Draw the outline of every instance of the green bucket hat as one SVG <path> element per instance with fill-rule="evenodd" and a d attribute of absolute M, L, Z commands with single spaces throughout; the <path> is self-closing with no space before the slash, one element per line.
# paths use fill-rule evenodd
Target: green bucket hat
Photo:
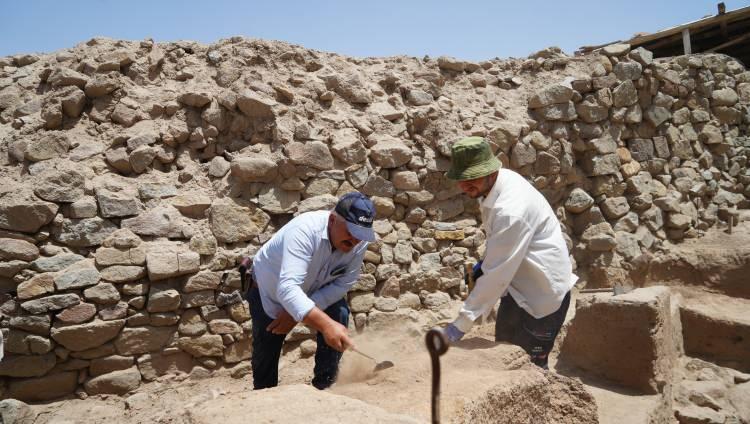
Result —
<path fill-rule="evenodd" d="M 491 174 L 501 168 L 502 164 L 493 154 L 489 145 L 482 137 L 468 137 L 454 143 L 451 147 L 452 155 L 450 170 L 445 175 L 450 179 L 460 181 L 469 180 L 483 177 Z"/>

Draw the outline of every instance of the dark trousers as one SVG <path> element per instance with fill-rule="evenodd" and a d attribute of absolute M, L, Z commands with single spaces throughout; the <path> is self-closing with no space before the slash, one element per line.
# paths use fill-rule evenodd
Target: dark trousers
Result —
<path fill-rule="evenodd" d="M 286 335 L 273 334 L 265 329 L 274 320 L 267 315 L 263 309 L 258 288 L 253 286 L 248 293 L 248 298 L 252 320 L 253 349 L 251 362 L 253 373 L 253 384 L 255 390 L 278 386 L 278 364 Z M 315 356 L 314 377 L 311 384 L 321 390 L 329 387 L 334 383 L 338 372 L 338 365 L 343 353 L 335 350 L 326 344 L 321 332 L 317 336 L 317 348 Z M 344 298 L 328 307 L 324 312 L 330 317 L 344 326 L 348 326 L 349 314 L 349 308 Z"/>
<path fill-rule="evenodd" d="M 547 368 L 548 356 L 554 345 L 554 341 L 562 326 L 570 303 L 570 291 L 565 296 L 558 310 L 544 317 L 536 319 L 525 310 L 519 306 L 509 293 L 502 297 L 496 325 L 496 341 L 508 342 L 522 347 L 530 356 L 533 363 L 545 369 Z"/>

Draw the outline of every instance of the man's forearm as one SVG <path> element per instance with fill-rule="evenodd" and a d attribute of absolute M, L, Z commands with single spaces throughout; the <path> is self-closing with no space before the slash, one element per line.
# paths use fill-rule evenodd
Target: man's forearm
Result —
<path fill-rule="evenodd" d="M 349 337 L 347 327 L 329 317 L 324 311 L 317 307 L 314 307 L 304 318 L 302 322 L 318 330 L 323 337 L 327 345 L 337 351 L 342 352 L 354 345 L 353 342 Z"/>
<path fill-rule="evenodd" d="M 316 306 L 312 308 L 302 321 L 303 323 L 312 327 L 323 334 L 329 327 L 335 323 L 325 312 Z"/>

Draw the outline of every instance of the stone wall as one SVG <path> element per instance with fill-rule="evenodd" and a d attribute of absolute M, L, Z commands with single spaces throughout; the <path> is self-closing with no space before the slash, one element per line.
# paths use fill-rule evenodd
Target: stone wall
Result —
<path fill-rule="evenodd" d="M 423 316 L 438 320 L 462 290 L 462 265 L 481 256 L 485 236 L 479 228 L 478 202 L 465 198 L 444 175 L 449 165 L 450 143 L 468 134 L 486 136 L 505 165 L 528 177 L 557 210 L 579 273 L 590 286 L 637 283 L 637 268 L 667 240 L 695 237 L 717 222 L 719 208 L 746 207 L 750 176 L 747 172 L 750 75 L 736 60 L 720 55 L 691 56 L 655 63 L 647 51 L 612 45 L 596 55 L 570 59 L 553 47 L 525 59 L 472 63 L 449 58 L 349 58 L 281 43 L 233 38 L 208 46 L 187 42 L 162 44 L 95 39 L 74 48 L 50 54 L 0 58 L 0 279 L 6 357 L 0 364 L 6 396 L 37 401 L 77 391 L 81 394 L 125 393 L 164 374 L 234 366 L 250 357 L 248 304 L 239 297 L 236 267 L 241 256 L 250 255 L 296 214 L 333 207 L 339 195 L 357 189 L 373 197 L 379 215 L 374 227 L 381 239 L 369 247 L 361 278 L 349 296 L 353 330 L 361 331 Z M 296 354 L 310 355 L 311 331 L 299 325 L 290 336 Z"/>

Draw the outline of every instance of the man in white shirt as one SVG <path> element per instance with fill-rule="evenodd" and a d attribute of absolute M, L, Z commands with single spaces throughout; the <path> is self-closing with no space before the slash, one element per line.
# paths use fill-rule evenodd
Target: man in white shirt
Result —
<path fill-rule="evenodd" d="M 278 384 L 278 363 L 286 334 L 300 321 L 318 330 L 313 384 L 316 388 L 325 389 L 335 381 L 342 352 L 353 345 L 347 330 L 349 311 L 345 295 L 358 279 L 368 242 L 376 241 L 372 225 L 376 210 L 369 198 L 357 191 L 341 197 L 334 211 L 314 211 L 301 214 L 282 227 L 258 252 L 253 259 L 251 284 L 248 295 L 253 323 L 253 345 L 252 364 L 254 389 L 272 388 Z"/>
<path fill-rule="evenodd" d="M 570 291 L 577 278 L 572 272 L 572 265 L 558 219 L 546 199 L 524 178 L 515 172 L 501 168 L 501 163 L 492 154 L 489 144 L 482 137 L 468 137 L 452 145 L 452 165 L 446 176 L 456 181 L 464 193 L 473 198 L 481 198 L 482 225 L 487 237 L 485 256 L 476 268 L 476 285 L 466 300 L 455 321 L 442 331 L 450 343 L 460 340 L 470 329 L 477 318 L 488 314 L 501 297 L 501 303 L 496 326 L 496 340 L 509 342 L 525 348 L 534 363 L 543 368 L 547 367 L 548 355 L 563 323 L 570 301 Z"/>

